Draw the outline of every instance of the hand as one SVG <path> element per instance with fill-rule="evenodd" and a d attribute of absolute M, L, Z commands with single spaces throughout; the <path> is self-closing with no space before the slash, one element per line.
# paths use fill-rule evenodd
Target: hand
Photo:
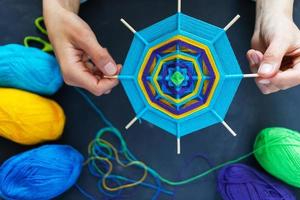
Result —
<path fill-rule="evenodd" d="M 83 88 L 98 96 L 110 92 L 110 90 L 118 84 L 118 79 L 109 79 L 102 77 L 105 75 L 109 76 L 118 74 L 120 70 L 121 66 L 116 64 L 110 55 L 108 51 L 99 44 L 93 32 L 90 28 L 77 14 L 79 7 L 79 0 L 44 0 L 43 4 L 44 10 L 45 23 L 48 31 L 49 38 L 54 48 L 55 53 L 60 64 L 64 80 L 69 85 Z"/>
<path fill-rule="evenodd" d="M 256 24 L 254 33 L 251 44 L 252 49 L 248 51 L 247 56 L 252 72 L 258 73 L 260 77 L 256 79 L 257 85 L 264 94 L 268 94 L 293 87 L 300 84 L 300 31 L 294 23 L 292 19 L 292 13 L 284 13 L 279 7 L 275 8 L 271 6 L 271 8 L 264 8 L 264 5 L 258 5 Z M 293 10 L 292 9 L 286 9 L 285 12 L 288 10 Z"/>

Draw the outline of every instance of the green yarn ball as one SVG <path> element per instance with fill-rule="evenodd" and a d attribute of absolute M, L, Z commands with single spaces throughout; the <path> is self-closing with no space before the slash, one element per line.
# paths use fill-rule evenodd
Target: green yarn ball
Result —
<path fill-rule="evenodd" d="M 268 128 L 261 131 L 257 137 L 254 146 L 254 153 L 255 157 L 262 167 L 268 172 L 279 179 L 290 185 L 300 188 L 300 133 L 296 131 L 291 130 L 284 128 Z"/>

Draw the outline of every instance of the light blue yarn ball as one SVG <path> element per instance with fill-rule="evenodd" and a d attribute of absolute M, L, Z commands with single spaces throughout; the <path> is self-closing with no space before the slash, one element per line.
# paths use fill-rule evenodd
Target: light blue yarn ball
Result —
<path fill-rule="evenodd" d="M 75 184 L 81 172 L 83 163 L 83 156 L 76 150 L 70 146 L 64 145 L 47 145 L 19 154 L 7 160 L 0 168 L 0 197 L 9 200 L 46 200 L 54 198 L 66 191 Z"/>
<path fill-rule="evenodd" d="M 26 47 L 16 44 L 8 44 L 10 45 L 0 46 L 0 87 L 10 87 L 25 90 L 43 95 L 52 95 L 62 86 L 63 82 L 59 66 L 56 60 L 53 56 L 42 51 L 36 48 Z"/>

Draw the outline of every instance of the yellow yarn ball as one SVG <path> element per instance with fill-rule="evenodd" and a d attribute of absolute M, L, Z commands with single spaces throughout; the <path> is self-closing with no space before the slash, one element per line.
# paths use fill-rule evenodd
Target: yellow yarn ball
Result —
<path fill-rule="evenodd" d="M 0 136 L 21 144 L 27 145 L 31 145 L 39 143 L 46 141 L 58 139 L 62 134 L 65 122 L 65 117 L 64 113 L 62 109 L 56 102 L 34 94 L 16 89 L 0 88 Z"/>

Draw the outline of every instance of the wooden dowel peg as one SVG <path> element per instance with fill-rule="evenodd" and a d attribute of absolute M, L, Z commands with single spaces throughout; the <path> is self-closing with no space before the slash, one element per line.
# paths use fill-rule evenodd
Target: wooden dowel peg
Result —
<path fill-rule="evenodd" d="M 144 38 L 143 37 L 143 36 L 136 31 L 130 24 L 129 26 L 129 22 L 128 24 L 122 17 L 120 21 L 134 34 L 139 38 L 141 39 L 141 41 L 147 45 L 148 45 L 148 41 Z"/>
<path fill-rule="evenodd" d="M 110 79 L 118 79 L 120 77 L 118 75 L 110 76 L 104 75 L 103 78 Z"/>
<path fill-rule="evenodd" d="M 134 76 L 128 75 L 111 75 L 113 76 L 104 75 L 103 78 L 110 79 L 117 79 L 121 80 L 130 79 L 134 79 Z"/>
<path fill-rule="evenodd" d="M 122 18 L 120 20 L 131 32 L 135 34 L 137 31 L 127 22 Z"/>
<path fill-rule="evenodd" d="M 138 119 L 139 118 L 135 117 L 126 125 L 125 129 L 128 130 Z"/>
<path fill-rule="evenodd" d="M 226 31 L 235 23 L 236 23 L 236 22 L 240 17 L 240 15 L 236 15 L 224 28 L 225 32 Z"/>
<path fill-rule="evenodd" d="M 147 108 L 144 108 L 143 110 L 138 113 L 137 114 L 126 126 L 125 129 L 128 130 L 137 120 L 141 118 L 143 114 L 147 111 Z"/>
<path fill-rule="evenodd" d="M 236 132 L 234 131 L 233 130 L 225 121 L 225 120 L 222 119 L 222 118 L 216 111 L 212 110 L 212 113 L 220 120 L 223 125 L 233 136 L 237 136 Z"/>
<path fill-rule="evenodd" d="M 223 126 L 234 136 L 237 136 L 236 132 L 234 131 L 233 130 L 225 121 L 222 121 Z"/>
<path fill-rule="evenodd" d="M 182 4 L 181 0 L 178 0 L 178 13 L 181 13 L 181 8 Z"/>
<path fill-rule="evenodd" d="M 181 142 L 180 138 L 177 138 L 177 153 L 178 155 L 181 154 Z"/>
<path fill-rule="evenodd" d="M 243 74 L 243 78 L 256 78 L 260 76 L 256 73 L 252 73 L 254 74 Z"/>

